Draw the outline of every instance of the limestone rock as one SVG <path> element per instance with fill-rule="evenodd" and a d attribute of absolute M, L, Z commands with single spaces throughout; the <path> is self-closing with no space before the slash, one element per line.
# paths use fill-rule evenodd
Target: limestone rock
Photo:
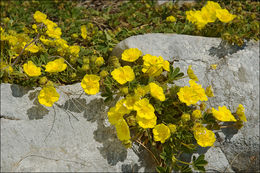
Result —
<path fill-rule="evenodd" d="M 133 150 L 124 148 L 116 136 L 115 129 L 106 122 L 106 113 L 107 107 L 104 103 L 100 95 L 92 96 L 87 96 L 81 88 L 80 84 L 59 87 L 60 99 L 54 107 L 48 108 L 39 104 L 37 100 L 37 96 L 40 89 L 25 88 L 15 85 L 5 84 L 1 84 L 1 172 L 81 172 L 111 172 L 154 171 L 153 160 L 150 160 L 149 155 L 142 149 L 135 145 Z"/>
<path fill-rule="evenodd" d="M 231 129 L 224 129 L 217 133 L 219 142 L 215 142 L 221 149 L 227 158 L 234 171 L 254 171 L 259 170 L 259 83 L 259 42 L 250 41 L 245 43 L 242 47 L 227 45 L 218 38 L 210 38 L 194 36 L 171 34 L 144 34 L 146 35 L 133 36 L 119 43 L 113 50 L 112 55 L 120 57 L 124 49 L 131 48 L 138 48 L 145 54 L 149 54 L 157 56 L 162 56 L 165 60 L 174 61 L 174 67 L 180 67 L 185 74 L 189 64 L 199 78 L 199 82 L 205 89 L 208 85 L 212 85 L 216 97 L 208 99 L 209 107 L 228 106 L 234 113 L 239 103 L 243 104 L 246 110 L 245 111 L 248 121 L 243 128 L 238 131 Z M 184 79 L 175 83 L 182 86 L 188 85 L 188 79 Z M 211 64 L 217 64 L 217 70 L 211 68 Z M 214 151 L 210 157 L 214 159 Z"/>

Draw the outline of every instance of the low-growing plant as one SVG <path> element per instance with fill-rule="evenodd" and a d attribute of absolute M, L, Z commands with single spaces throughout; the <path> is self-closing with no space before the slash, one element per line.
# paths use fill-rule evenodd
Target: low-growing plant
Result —
<path fill-rule="evenodd" d="M 222 122 L 231 122 L 230 126 L 240 129 L 246 121 L 243 105 L 238 105 L 236 112 L 232 113 L 225 105 L 217 108 L 210 108 L 206 103 L 214 94 L 210 85 L 205 89 L 198 83 L 198 79 L 194 73 L 191 66 L 188 67 L 187 75 L 180 71 L 180 67 L 175 67 L 173 63 L 163 59 L 163 57 L 143 53 L 136 48 L 126 49 L 120 57 L 108 56 L 112 49 L 118 41 L 132 35 L 153 32 L 173 32 L 186 34 L 223 37 L 231 43 L 243 44 L 244 39 L 258 39 L 258 32 L 248 35 L 247 31 L 255 31 L 259 29 L 259 23 L 254 23 L 257 16 L 243 18 L 234 10 L 230 9 L 230 5 L 213 2 L 201 3 L 191 6 L 187 5 L 182 7 L 169 3 L 159 7 L 152 1 L 131 1 L 123 4 L 114 11 L 120 8 L 119 12 L 110 13 L 110 7 L 106 8 L 101 12 L 97 10 L 91 9 L 84 13 L 71 10 L 72 18 L 68 17 L 62 20 L 64 16 L 53 18 L 60 23 L 58 24 L 43 12 L 37 11 L 28 20 L 30 27 L 13 26 L 13 20 L 6 17 L 1 22 L 1 82 L 12 82 L 24 85 L 41 86 L 42 88 L 38 96 L 39 103 L 45 106 L 50 107 L 59 100 L 59 94 L 55 88 L 60 85 L 81 82 L 82 89 L 89 95 L 94 95 L 100 92 L 106 102 L 112 103 L 116 100 L 113 106 L 109 108 L 107 115 L 111 125 L 115 126 L 118 138 L 127 147 L 131 147 L 134 141 L 142 146 L 151 154 L 157 165 L 157 172 L 169 172 L 173 170 L 185 172 L 190 172 L 192 168 L 201 171 L 205 171 L 204 167 L 207 163 L 203 155 L 197 157 L 193 156 L 192 161 L 188 163 L 180 159 L 184 153 L 194 153 L 198 147 L 212 147 L 216 139 L 214 132 L 223 128 L 228 128 Z M 180 87 L 174 83 L 186 77 L 190 77 L 189 86 Z M 87 14 L 91 14 L 86 23 L 78 24 L 76 18 Z M 252 22 L 248 28 L 240 30 L 238 26 L 248 21 Z M 75 20 L 75 26 L 68 25 L 73 31 L 66 30 L 66 22 L 71 24 Z M 63 8 L 67 4 L 62 2 L 58 8 Z M 239 3 L 244 7 L 247 1 Z M 99 23 L 98 20 L 102 20 L 104 24 Z M 227 9 L 220 7 L 225 5 Z M 37 4 L 38 0 L 32 2 Z M 213 64 L 212 69 L 216 68 Z"/>

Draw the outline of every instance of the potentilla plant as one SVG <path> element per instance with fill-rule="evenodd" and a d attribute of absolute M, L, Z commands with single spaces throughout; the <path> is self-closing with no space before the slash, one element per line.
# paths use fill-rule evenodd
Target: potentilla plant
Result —
<path fill-rule="evenodd" d="M 110 107 L 107 114 L 109 122 L 115 127 L 118 138 L 126 148 L 131 147 L 134 141 L 149 151 L 156 163 L 158 172 L 170 172 L 173 170 L 185 172 L 191 171 L 191 168 L 201 171 L 205 171 L 204 166 L 208 163 L 204 159 L 204 155 L 197 157 L 194 156 L 190 163 L 181 160 L 180 157 L 183 153 L 192 153 L 199 147 L 209 147 L 213 146 L 216 139 L 214 131 L 227 127 L 221 122 L 232 122 L 231 126 L 233 126 L 239 129 L 243 126 L 243 122 L 247 122 L 244 112 L 244 107 L 240 104 L 234 114 L 225 106 L 220 106 L 217 108 L 206 109 L 206 103 L 214 94 L 210 85 L 205 89 L 198 83 L 198 79 L 189 65 L 186 76 L 181 72 L 179 67 L 175 67 L 160 56 L 155 56 L 148 54 L 142 55 L 142 52 L 136 48 L 131 48 L 124 51 L 120 59 L 114 56 L 110 58 L 106 68 L 101 71 L 99 75 L 93 74 L 86 74 L 81 83 L 83 90 L 89 95 L 94 95 L 101 91 L 102 95 L 108 103 L 116 98 L 118 99 L 114 106 Z M 179 80 L 185 77 L 189 77 L 189 86 L 180 87 L 174 84 L 176 80 Z M 51 88 L 43 92 L 54 93 Z M 52 101 L 56 99 L 54 94 Z M 39 102 L 41 97 L 39 94 Z"/>
<path fill-rule="evenodd" d="M 194 73 L 191 66 L 188 67 L 187 76 L 171 63 L 161 57 L 148 54 L 143 54 L 138 48 L 129 48 L 124 51 L 120 57 L 112 56 L 107 62 L 101 57 L 87 58 L 83 58 L 84 68 L 87 73 L 83 78 L 81 82 L 82 89 L 89 95 L 94 95 L 100 92 L 106 102 L 116 102 L 107 112 L 108 119 L 111 125 L 115 127 L 118 138 L 126 148 L 130 148 L 134 142 L 143 147 L 151 154 L 157 165 L 157 172 L 171 172 L 172 170 L 186 172 L 190 172 L 192 168 L 201 171 L 205 171 L 204 166 L 208 163 L 204 159 L 204 155 L 197 157 L 193 157 L 191 162 L 186 162 L 181 159 L 182 154 L 195 152 L 198 147 L 212 147 L 216 141 L 215 132 L 221 128 L 226 128 L 232 126 L 239 129 L 243 126 L 243 122 L 247 122 L 243 105 L 238 105 L 236 112 L 232 113 L 226 106 L 222 105 L 217 108 L 213 108 L 207 109 L 207 100 L 214 96 L 211 85 L 205 89 L 200 85 L 197 77 Z M 47 77 L 54 77 L 68 69 L 68 65 L 73 69 L 71 65 L 79 58 L 80 46 L 76 45 L 68 45 L 66 41 L 61 38 L 62 33 L 57 24 L 48 19 L 44 13 L 37 11 L 34 15 L 34 19 L 38 24 L 33 27 L 37 36 L 37 42 L 26 35 L 14 33 L 12 35 L 1 31 L 2 36 L 12 47 L 15 56 L 19 56 L 18 53 L 23 50 L 28 53 L 36 53 L 45 50 L 45 47 L 55 47 L 55 54 L 54 59 L 43 64 L 44 70 L 29 60 L 23 64 L 23 70 L 28 78 L 37 79 L 42 88 L 38 96 L 39 103 L 45 106 L 50 107 L 59 100 L 60 94 L 55 90 L 55 85 Z M 212 8 L 216 11 L 210 16 L 216 20 L 217 16 L 221 21 L 221 14 L 226 15 L 232 20 L 235 17 L 219 8 L 219 6 L 213 3 L 208 3 L 204 11 Z M 201 22 L 199 12 L 193 12 L 188 12 L 190 19 L 199 27 L 201 23 L 205 26 L 205 22 Z M 175 80 L 180 80 L 186 77 L 190 77 L 189 86 L 180 87 L 175 84 Z M 86 26 L 81 26 L 81 33 L 82 38 L 87 39 Z M 8 72 L 12 72 L 12 68 L 1 62 L 1 64 Z M 14 34 L 18 37 L 17 43 L 11 42 Z M 222 122 L 230 122 L 230 126 L 224 126 Z M 175 19 L 169 18 L 170 21 Z M 66 60 L 69 59 L 70 63 Z"/>
<path fill-rule="evenodd" d="M 238 105 L 236 112 L 232 113 L 226 106 L 220 106 L 217 108 L 206 109 L 206 102 L 214 95 L 211 85 L 204 89 L 198 82 L 198 78 L 194 73 L 191 66 L 188 67 L 187 76 L 184 76 L 179 67 L 175 67 L 160 56 L 155 56 L 148 54 L 142 55 L 142 52 L 136 48 L 131 48 L 124 51 L 120 59 L 114 56 L 110 58 L 107 66 L 100 70 L 99 75 L 95 74 L 86 74 L 82 80 L 81 85 L 86 94 L 90 95 L 94 95 L 100 92 L 105 99 L 105 102 L 113 102 L 113 100 L 117 100 L 114 106 L 110 107 L 107 113 L 108 119 L 111 125 L 115 126 L 117 136 L 124 146 L 128 148 L 131 147 L 133 142 L 137 143 L 143 147 L 151 154 L 157 165 L 157 172 L 171 172 L 172 170 L 185 172 L 189 172 L 193 169 L 201 171 L 205 171 L 204 167 L 208 162 L 204 159 L 204 155 L 197 157 L 194 156 L 190 163 L 181 160 L 180 156 L 185 153 L 194 153 L 198 147 L 212 147 L 216 139 L 214 131 L 227 127 L 221 122 L 232 122 L 230 126 L 241 128 L 246 121 L 245 110 L 242 104 Z M 39 103 L 50 107 L 59 99 L 59 95 L 51 82 L 48 82 L 39 93 L 38 98 Z M 54 63 L 62 64 L 61 59 L 58 59 L 46 65 L 46 70 L 51 72 L 53 68 L 63 70 L 64 66 L 58 65 Z M 189 86 L 182 87 L 175 85 L 175 80 L 180 80 L 186 77 L 190 77 Z M 34 72 L 27 73 L 33 75 L 40 73 L 34 65 L 29 62 L 24 67 L 25 71 L 29 65 Z"/>

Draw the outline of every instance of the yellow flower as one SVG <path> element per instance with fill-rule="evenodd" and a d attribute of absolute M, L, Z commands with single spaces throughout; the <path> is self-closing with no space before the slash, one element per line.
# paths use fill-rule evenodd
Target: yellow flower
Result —
<path fill-rule="evenodd" d="M 213 90 L 211 85 L 207 87 L 205 92 L 208 97 L 214 97 L 214 95 Z"/>
<path fill-rule="evenodd" d="M 155 115 L 150 119 L 143 118 L 137 115 L 136 118 L 136 120 L 139 126 L 145 129 L 148 128 L 154 128 L 156 124 L 157 118 Z"/>
<path fill-rule="evenodd" d="M 40 39 L 43 44 L 48 46 L 53 44 L 54 42 L 51 40 L 47 39 L 46 40 L 44 36 L 40 36 Z"/>
<path fill-rule="evenodd" d="M 245 109 L 242 104 L 239 104 L 238 108 L 237 106 L 236 114 L 238 115 L 239 119 L 245 122 L 247 122 L 247 120 L 245 114 Z"/>
<path fill-rule="evenodd" d="M 98 66 L 98 67 L 103 65 L 104 64 L 104 60 L 103 57 L 98 57 L 95 61 L 95 65 Z"/>
<path fill-rule="evenodd" d="M 177 93 L 177 94 L 180 101 L 184 103 L 186 103 L 187 106 L 190 106 L 192 104 L 196 104 L 199 100 L 196 94 L 191 87 L 185 86 L 179 89 L 181 90 Z"/>
<path fill-rule="evenodd" d="M 189 22 L 193 23 L 197 22 L 196 21 L 195 15 L 196 11 L 189 10 L 191 11 L 186 11 L 185 14 L 186 14 L 186 18 Z"/>
<path fill-rule="evenodd" d="M 54 22 L 48 19 L 44 20 L 43 22 L 47 27 L 47 29 L 51 29 L 50 30 L 54 28 L 55 27 L 57 27 L 57 24 Z"/>
<path fill-rule="evenodd" d="M 216 140 L 214 132 L 205 128 L 205 127 L 201 125 L 194 128 L 194 136 L 197 141 L 198 144 L 202 147 L 206 147 L 213 146 L 213 145 Z"/>
<path fill-rule="evenodd" d="M 72 54 L 72 55 L 77 57 L 80 55 L 78 55 L 80 51 L 80 46 L 76 45 L 72 46 L 70 46 L 69 49 L 70 54 Z"/>
<path fill-rule="evenodd" d="M 120 67 L 116 69 L 111 72 L 112 77 L 119 83 L 122 84 L 124 84 L 129 81 L 129 82 L 135 79 L 135 75 L 133 69 L 129 66 L 123 66 L 125 67 Z"/>
<path fill-rule="evenodd" d="M 127 141 L 131 139 L 129 127 L 124 119 L 119 119 L 117 124 L 115 125 L 118 139 L 121 141 Z"/>
<path fill-rule="evenodd" d="M 47 86 L 43 88 L 42 89 L 39 94 L 38 97 L 38 99 L 39 103 L 48 107 L 51 107 L 54 103 L 58 101 L 60 96 L 59 95 L 55 88 L 52 86 Z"/>
<path fill-rule="evenodd" d="M 161 56 L 158 57 L 154 56 L 153 56 L 149 54 L 147 54 L 143 56 L 143 61 L 144 61 L 143 65 L 142 72 L 146 73 L 150 76 L 158 76 L 162 73 L 163 69 L 167 71 L 169 71 L 169 62 L 168 64 L 166 60 L 165 62 Z"/>
<path fill-rule="evenodd" d="M 26 74 L 31 77 L 38 76 L 42 75 L 41 74 L 41 68 L 36 66 L 32 61 L 29 61 L 23 65 L 23 68 Z"/>
<path fill-rule="evenodd" d="M 154 140 L 155 141 L 161 141 L 159 142 L 163 143 L 169 138 L 171 133 L 170 134 L 170 130 L 166 125 L 162 124 L 159 124 L 155 126 L 153 130 Z"/>
<path fill-rule="evenodd" d="M 202 118 L 202 114 L 200 110 L 194 110 L 192 113 L 192 117 L 195 119 L 199 119 Z"/>
<path fill-rule="evenodd" d="M 219 111 L 213 108 L 212 109 L 213 116 L 214 116 L 217 120 L 225 122 L 226 121 L 237 121 L 231 113 L 232 112 L 225 107 L 226 106 L 220 107 L 220 106 L 218 107 Z"/>
<path fill-rule="evenodd" d="M 116 125 L 117 124 L 119 119 L 123 119 L 124 114 L 122 114 L 122 113 L 118 111 L 116 107 L 111 107 L 108 112 L 107 115 L 108 113 L 108 118 L 109 122 L 113 125 Z"/>
<path fill-rule="evenodd" d="M 129 90 L 128 87 L 123 87 L 119 89 L 121 93 L 126 94 L 128 94 Z"/>
<path fill-rule="evenodd" d="M 145 86 L 138 85 L 137 88 L 134 89 L 135 95 L 139 97 L 142 97 L 146 95 L 149 91 L 149 87 Z"/>
<path fill-rule="evenodd" d="M 127 95 L 126 98 L 125 98 L 123 103 L 128 110 L 134 110 L 134 106 L 135 104 L 139 99 L 137 96 L 133 95 Z"/>
<path fill-rule="evenodd" d="M 215 22 L 216 18 L 216 10 L 221 9 L 220 5 L 218 3 L 211 1 L 207 1 L 207 3 L 201 10 L 203 14 L 204 12 L 206 19 L 207 17 L 207 22 Z"/>
<path fill-rule="evenodd" d="M 48 62 L 46 66 L 44 67 L 46 68 L 45 71 L 51 73 L 60 72 L 64 71 L 67 67 L 67 64 L 64 63 L 64 58 L 60 58 L 58 59 L 57 59 L 53 61 Z"/>
<path fill-rule="evenodd" d="M 161 101 L 165 101 L 165 96 L 163 92 L 163 89 L 155 83 L 151 82 L 153 83 L 149 83 L 150 92 L 152 96 L 153 97 Z"/>
<path fill-rule="evenodd" d="M 61 34 L 62 34 L 61 30 L 62 29 L 58 27 L 56 28 L 48 28 L 46 32 L 46 33 L 49 37 L 57 39 L 60 38 Z"/>
<path fill-rule="evenodd" d="M 170 71 L 170 65 L 168 61 L 166 59 L 163 63 L 163 69 L 167 71 Z"/>
<path fill-rule="evenodd" d="M 198 84 L 193 80 L 189 80 L 189 83 L 191 87 L 196 94 L 200 102 L 201 101 L 207 101 L 208 99 L 205 93 L 205 91 L 202 87 L 202 86 Z"/>
<path fill-rule="evenodd" d="M 177 130 L 177 129 L 176 125 L 172 124 L 169 124 L 167 125 L 170 130 L 170 131 L 172 134 L 176 132 Z"/>
<path fill-rule="evenodd" d="M 197 77 L 194 73 L 194 72 L 191 67 L 193 66 L 189 65 L 188 68 L 187 73 L 190 79 L 191 79 L 195 81 L 199 81 Z"/>
<path fill-rule="evenodd" d="M 32 27 L 35 31 L 37 33 L 38 33 L 37 26 L 36 24 L 33 24 Z"/>
<path fill-rule="evenodd" d="M 125 104 L 126 99 L 122 99 L 117 102 L 115 108 L 116 106 L 116 111 L 117 111 L 124 115 L 127 114 L 128 114 L 132 111 L 128 109 Z"/>
<path fill-rule="evenodd" d="M 233 20 L 233 19 L 237 16 L 230 13 L 229 12 L 228 10 L 224 9 L 219 9 L 217 10 L 216 11 L 216 16 L 221 22 L 226 23 L 227 23 Z"/>
<path fill-rule="evenodd" d="M 69 47 L 66 40 L 62 39 L 63 38 L 59 38 L 54 40 L 55 45 L 62 48 L 62 52 L 63 50 L 65 52 L 68 47 L 69 49 Z"/>
<path fill-rule="evenodd" d="M 99 92 L 99 83 L 100 77 L 96 75 L 90 74 L 86 74 L 82 80 L 81 85 L 85 92 L 90 95 L 94 95 Z"/>
<path fill-rule="evenodd" d="M 8 73 L 12 73 L 13 71 L 13 69 L 11 65 L 8 65 L 3 61 L 0 62 L 0 67 L 1 71 L 4 71 Z"/>
<path fill-rule="evenodd" d="M 197 11 L 194 13 L 195 21 L 196 19 L 195 23 L 197 27 L 199 30 L 205 27 L 205 26 L 208 22 L 206 15 L 207 16 L 203 10 L 203 12 L 201 11 Z"/>
<path fill-rule="evenodd" d="M 27 51 L 29 51 L 33 53 L 37 53 L 39 51 L 39 47 L 34 44 L 32 44 L 28 45 L 25 49 Z M 25 47 L 26 43 L 27 42 L 23 42 L 22 44 L 24 48 Z"/>
<path fill-rule="evenodd" d="M 46 20 L 47 16 L 47 15 L 39 11 L 36 11 L 33 16 L 36 21 L 36 22 L 40 23 Z"/>
<path fill-rule="evenodd" d="M 155 114 L 154 113 L 154 107 L 150 104 L 148 99 L 146 98 L 140 100 L 136 102 L 135 102 L 134 106 L 134 110 L 138 111 L 137 112 L 137 115 L 141 118 L 150 119 L 154 118 Z"/>
<path fill-rule="evenodd" d="M 122 60 L 130 62 L 133 62 L 137 60 L 142 54 L 142 53 L 139 49 L 135 48 L 131 48 L 124 50 L 124 52 L 122 54 Z"/>
<path fill-rule="evenodd" d="M 217 64 L 214 64 L 210 65 L 211 69 L 216 70 L 218 65 Z"/>
<path fill-rule="evenodd" d="M 86 39 L 87 37 L 87 30 L 86 25 L 82 25 L 81 28 L 81 35 L 83 39 Z"/>
<path fill-rule="evenodd" d="M 166 19 L 167 22 L 175 22 L 176 20 L 177 19 L 173 16 L 168 16 Z"/>
<path fill-rule="evenodd" d="M 190 106 L 191 104 L 195 104 L 199 101 L 207 101 L 208 99 L 205 93 L 205 91 L 202 87 L 201 85 L 197 84 L 194 80 L 190 80 L 189 83 L 190 83 L 190 87 L 186 86 L 182 87 L 178 93 L 177 92 L 178 97 L 181 102 L 186 103 L 187 106 Z"/>

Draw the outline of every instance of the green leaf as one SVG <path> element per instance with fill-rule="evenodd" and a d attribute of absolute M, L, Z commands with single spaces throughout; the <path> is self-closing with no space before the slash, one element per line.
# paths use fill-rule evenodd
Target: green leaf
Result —
<path fill-rule="evenodd" d="M 166 171 L 167 170 L 163 167 L 158 166 L 157 169 L 156 167 L 157 172 L 161 173 L 165 173 Z"/>

